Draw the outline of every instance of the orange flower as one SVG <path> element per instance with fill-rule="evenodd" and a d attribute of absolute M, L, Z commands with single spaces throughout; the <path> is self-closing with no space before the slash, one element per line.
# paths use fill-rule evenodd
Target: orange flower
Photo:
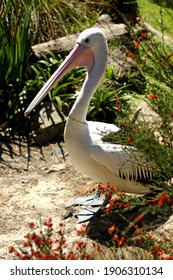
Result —
<path fill-rule="evenodd" d="M 132 138 L 133 137 L 130 137 L 126 140 L 130 143 L 133 141 Z"/>
<path fill-rule="evenodd" d="M 119 241 L 118 240 L 118 245 L 123 245 L 124 241 L 125 241 L 125 237 L 123 235 Z"/>
<path fill-rule="evenodd" d="M 116 227 L 117 226 L 113 225 L 109 228 L 108 229 L 108 233 L 110 234 L 114 232 L 116 228 Z"/>
<path fill-rule="evenodd" d="M 149 98 L 150 96 L 150 100 L 151 98 L 153 100 L 158 98 L 158 96 L 154 94 L 150 94 Z"/>
<path fill-rule="evenodd" d="M 137 221 L 139 221 L 143 219 L 144 218 L 140 215 L 137 216 Z"/>
<path fill-rule="evenodd" d="M 130 52 L 126 54 L 126 57 L 131 58 L 133 57 L 134 53 L 132 52 Z"/>
<path fill-rule="evenodd" d="M 114 185 L 112 185 L 111 188 L 111 190 L 116 191 L 117 189 L 118 188 Z"/>
<path fill-rule="evenodd" d="M 137 49 L 139 47 L 140 43 L 138 42 L 137 41 L 134 45 L 134 48 Z"/>
<path fill-rule="evenodd" d="M 114 234 L 112 238 L 114 241 L 118 240 L 118 238 L 119 238 L 117 234 Z"/>
<path fill-rule="evenodd" d="M 105 186 L 103 184 L 99 184 L 98 187 L 98 188 L 100 191 L 104 191 L 105 190 Z"/>

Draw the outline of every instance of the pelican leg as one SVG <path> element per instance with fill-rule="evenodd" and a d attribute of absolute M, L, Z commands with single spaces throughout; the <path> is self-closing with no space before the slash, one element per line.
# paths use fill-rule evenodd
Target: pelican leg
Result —
<path fill-rule="evenodd" d="M 100 192 L 98 189 L 95 194 L 93 196 L 89 196 L 79 197 L 73 200 L 68 202 L 66 206 L 67 207 L 69 207 L 77 205 L 86 205 L 95 206 L 99 206 L 103 204 L 103 199 L 100 198 Z"/>
<path fill-rule="evenodd" d="M 107 204 L 111 197 L 111 195 L 107 195 L 106 194 L 104 202 L 102 199 L 102 203 L 100 207 L 85 208 L 81 211 L 73 214 L 77 219 L 78 224 L 79 223 L 86 222 L 99 216 L 100 215 Z"/>
<path fill-rule="evenodd" d="M 91 220 L 92 217 L 99 211 L 100 207 L 95 207 L 93 208 L 85 208 L 79 212 L 75 213 L 74 212 L 74 216 L 77 218 L 77 222 L 80 223 L 86 222 L 90 220 Z"/>

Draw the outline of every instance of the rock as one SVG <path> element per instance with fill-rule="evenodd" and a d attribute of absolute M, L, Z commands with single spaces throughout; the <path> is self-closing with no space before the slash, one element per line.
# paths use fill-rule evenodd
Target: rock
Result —
<path fill-rule="evenodd" d="M 56 109 L 54 105 L 50 102 L 46 101 L 39 106 L 41 110 L 37 109 L 32 113 L 31 114 L 30 119 L 31 117 L 31 134 L 34 144 L 41 145 L 45 144 L 58 137 L 61 137 L 63 133 L 65 124 L 65 116 Z"/>
<path fill-rule="evenodd" d="M 66 164 L 65 163 L 61 163 L 59 164 L 53 164 L 49 169 L 47 172 L 48 173 L 54 172 L 58 172 L 63 170 L 66 169 Z"/>

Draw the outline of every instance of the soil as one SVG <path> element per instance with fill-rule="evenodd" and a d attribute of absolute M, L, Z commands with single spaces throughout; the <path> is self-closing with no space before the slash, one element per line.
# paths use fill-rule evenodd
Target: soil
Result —
<path fill-rule="evenodd" d="M 63 220 L 63 216 L 66 212 L 66 204 L 73 198 L 80 195 L 87 195 L 96 184 L 90 179 L 83 175 L 74 168 L 71 162 L 64 146 L 60 149 L 56 143 L 41 147 L 31 147 L 28 149 L 27 143 L 18 139 L 11 141 L 7 139 L 1 139 L 0 156 L 0 182 L 1 186 L 0 201 L 0 259 L 9 259 L 13 257 L 8 252 L 8 247 L 12 245 L 16 247 L 24 241 L 24 236 L 29 230 L 28 223 L 32 221 L 39 225 L 42 221 L 46 220 L 50 217 L 52 217 L 55 228 L 58 228 L 58 224 Z M 76 221 L 76 217 L 70 217 L 65 220 L 65 231 L 71 243 L 76 237 L 76 230 L 80 226 Z"/>

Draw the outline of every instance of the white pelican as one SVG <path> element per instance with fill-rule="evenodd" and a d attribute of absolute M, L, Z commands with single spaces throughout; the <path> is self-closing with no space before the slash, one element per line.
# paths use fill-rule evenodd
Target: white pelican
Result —
<path fill-rule="evenodd" d="M 148 191 L 148 189 L 138 182 L 144 178 L 150 177 L 150 173 L 145 162 L 133 148 L 126 146 L 113 144 L 102 142 L 102 136 L 111 132 L 116 132 L 120 129 L 116 125 L 98 122 L 87 121 L 86 118 L 89 104 L 95 90 L 98 86 L 106 68 L 108 56 L 108 49 L 106 39 L 102 31 L 98 28 L 90 28 L 83 31 L 79 36 L 76 44 L 65 60 L 45 84 L 33 100 L 25 112 L 25 116 L 29 114 L 63 76 L 70 70 L 75 67 L 85 67 L 87 71 L 86 77 L 80 92 L 69 114 L 66 124 L 64 135 L 65 142 L 70 156 L 77 168 L 90 177 L 105 184 L 115 185 L 118 190 L 123 189 L 129 193 L 144 193 Z M 130 153 L 133 149 L 136 153 Z"/>

